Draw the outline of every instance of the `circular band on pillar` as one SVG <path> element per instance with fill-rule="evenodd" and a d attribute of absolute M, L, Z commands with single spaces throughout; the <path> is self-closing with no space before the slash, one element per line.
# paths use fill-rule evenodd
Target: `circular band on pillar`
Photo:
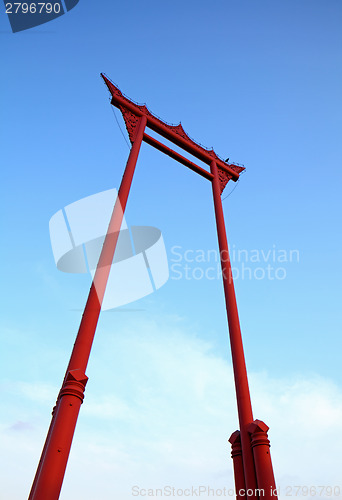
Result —
<path fill-rule="evenodd" d="M 242 454 L 241 438 L 239 429 L 233 433 L 232 434 L 228 440 L 228 441 L 231 445 L 231 457 L 233 458 L 237 456 L 241 456 Z"/>
<path fill-rule="evenodd" d="M 250 433 L 251 437 L 251 444 L 252 448 L 259 445 L 266 445 L 266 446 L 270 447 L 270 440 L 269 442 L 267 431 L 268 433 L 269 428 L 263 421 L 259 420 L 254 420 L 248 427 L 248 432 Z"/>
<path fill-rule="evenodd" d="M 259 445 L 267 445 L 269 448 L 270 446 L 270 442 L 267 436 L 267 433 L 263 432 L 255 432 L 251 437 L 251 444 L 252 448 Z"/>
<path fill-rule="evenodd" d="M 84 396 L 84 392 L 85 388 L 88 378 L 80 369 L 74 369 L 76 370 L 69 371 L 59 394 L 59 399 L 66 395 L 74 396 L 78 398 L 83 402 Z"/>

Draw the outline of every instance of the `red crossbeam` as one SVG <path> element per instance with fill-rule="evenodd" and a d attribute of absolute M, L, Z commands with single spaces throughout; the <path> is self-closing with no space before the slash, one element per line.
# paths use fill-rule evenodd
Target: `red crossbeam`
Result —
<path fill-rule="evenodd" d="M 154 138 L 145 133 L 144 132 L 143 141 L 145 142 L 179 162 L 197 173 L 201 175 L 209 180 L 213 180 L 213 175 L 209 172 L 202 168 L 198 166 L 189 160 L 160 142 Z"/>

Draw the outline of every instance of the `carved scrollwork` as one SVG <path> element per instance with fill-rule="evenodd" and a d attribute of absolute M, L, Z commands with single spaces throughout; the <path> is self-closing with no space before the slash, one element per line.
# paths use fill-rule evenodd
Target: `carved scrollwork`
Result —
<path fill-rule="evenodd" d="M 139 121 L 139 117 L 135 115 L 124 107 L 120 106 L 119 108 L 123 116 L 130 141 L 133 144 L 135 136 L 136 127 Z"/>
<path fill-rule="evenodd" d="M 231 178 L 231 176 L 226 172 L 218 167 L 218 174 L 220 185 L 221 190 L 219 191 L 222 193 L 228 182 Z"/>
<path fill-rule="evenodd" d="M 218 166 L 218 173 L 221 190 L 221 194 L 222 193 L 227 184 L 232 178 L 232 176 L 230 175 Z M 237 173 L 240 174 L 244 169 L 245 168 L 240 166 L 229 164 L 229 167 Z"/>
<path fill-rule="evenodd" d="M 188 141 L 195 142 L 191 140 L 183 128 L 182 124 L 181 123 L 179 124 L 174 126 L 174 125 L 167 126 L 175 132 L 180 136 Z M 162 123 L 164 123 L 163 121 Z"/>

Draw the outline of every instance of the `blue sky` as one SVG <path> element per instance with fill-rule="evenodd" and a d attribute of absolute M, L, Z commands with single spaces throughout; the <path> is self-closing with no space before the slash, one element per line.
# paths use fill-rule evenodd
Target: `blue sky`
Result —
<path fill-rule="evenodd" d="M 236 279 L 236 289 L 255 416 L 270 425 L 275 474 L 279 485 L 341 482 L 337 458 L 342 410 L 340 272 L 341 96 L 341 34 L 342 8 L 339 1 L 244 1 L 102 2 L 102 6 L 83 0 L 69 13 L 45 25 L 14 34 L 1 7 L 2 83 L 1 119 L 3 271 L 1 300 L 2 406 L 1 430 L 7 453 L 2 468 L 5 500 L 18 500 L 28 494 L 53 406 L 66 366 L 90 284 L 88 276 L 63 274 L 55 268 L 48 232 L 49 220 L 59 209 L 86 196 L 118 186 L 129 151 L 110 109 L 107 91 L 99 75 L 104 71 L 125 93 L 171 123 L 180 122 L 190 135 L 225 158 L 245 164 L 246 170 L 234 192 L 223 201 L 229 244 L 237 252 L 298 251 L 299 261 L 270 264 L 285 269 L 285 279 L 258 279 L 255 268 L 266 269 L 267 262 L 243 262 L 251 268 L 252 279 Z M 227 439 L 237 424 L 222 286 L 219 279 L 195 279 L 196 274 L 218 263 L 185 261 L 186 250 L 207 252 L 217 248 L 210 183 L 143 144 L 126 214 L 127 224 L 155 226 L 162 231 L 170 264 L 170 279 L 159 291 L 121 310 L 102 313 L 87 374 L 90 379 L 80 417 L 61 498 L 72 499 L 83 472 L 81 499 L 93 499 L 100 490 L 102 499 L 130 498 L 133 484 L 150 485 L 195 483 L 201 480 L 214 485 L 233 484 Z M 176 279 L 172 266 L 175 246 L 190 269 L 190 279 Z M 319 440 L 322 427 L 331 439 Z M 233 263 L 241 276 L 242 261 Z M 294 447 L 299 447 L 298 458 L 292 455 Z M 19 471 L 22 481 L 12 484 Z M 228 185 L 223 198 L 235 187 Z"/>

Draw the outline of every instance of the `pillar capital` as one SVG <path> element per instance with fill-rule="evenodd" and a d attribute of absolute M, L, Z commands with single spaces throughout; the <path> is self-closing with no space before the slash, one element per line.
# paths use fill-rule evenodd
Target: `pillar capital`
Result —
<path fill-rule="evenodd" d="M 232 448 L 231 453 L 233 460 L 235 456 L 242 455 L 241 439 L 240 432 L 239 430 L 234 431 L 228 440 L 228 441 L 231 445 Z"/>
<path fill-rule="evenodd" d="M 270 447 L 270 442 L 268 438 L 267 431 L 268 433 L 269 428 L 263 421 L 259 420 L 255 420 L 251 423 L 250 423 L 247 429 L 248 431 L 251 435 L 251 444 L 252 448 L 259 445 L 265 445 L 269 447 Z"/>
<path fill-rule="evenodd" d="M 88 378 L 83 371 L 79 369 L 75 369 L 68 372 L 59 395 L 59 399 L 66 395 L 74 396 L 78 398 L 83 402 L 84 396 L 84 392 L 85 388 Z"/>

